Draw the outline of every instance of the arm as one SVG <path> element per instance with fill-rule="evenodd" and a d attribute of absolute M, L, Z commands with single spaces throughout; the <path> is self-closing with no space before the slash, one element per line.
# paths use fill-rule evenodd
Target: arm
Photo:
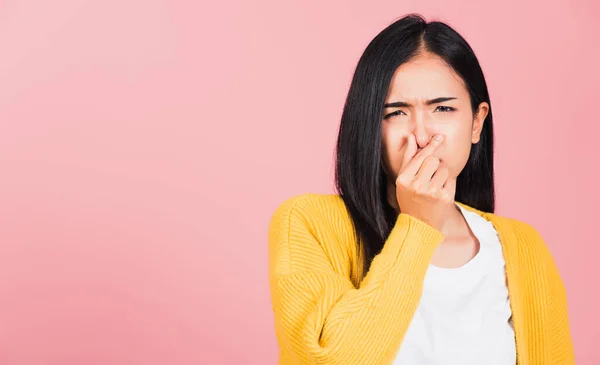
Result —
<path fill-rule="evenodd" d="M 405 214 L 400 214 L 396 223 L 380 254 L 375 257 L 367 274 L 358 288 L 354 287 L 349 278 L 339 274 L 334 270 L 322 246 L 311 232 L 307 221 L 310 217 L 309 211 L 297 200 L 290 200 L 279 208 L 273 217 L 269 228 L 270 266 L 269 272 L 277 338 L 281 348 L 299 364 L 321 364 L 336 365 L 366 364 L 373 365 L 391 363 L 411 321 L 421 296 L 423 280 L 435 247 L 444 239 L 442 233 L 423 222 Z"/>
<path fill-rule="evenodd" d="M 526 231 L 531 232 L 533 237 L 537 244 L 539 256 L 545 271 L 545 279 L 548 290 L 547 293 L 547 303 L 548 337 L 550 341 L 547 346 L 548 346 L 551 364 L 571 365 L 575 365 L 574 353 L 574 349 L 571 337 L 568 315 L 567 298 L 565 287 L 554 259 L 550 251 L 539 232 L 530 225 L 526 225 Z"/>
<path fill-rule="evenodd" d="M 549 313 L 551 332 L 553 339 L 553 343 L 550 348 L 551 354 L 551 359 L 553 363 L 571 365 L 575 365 L 574 353 L 574 349 L 571 336 L 568 317 L 567 298 L 565 288 L 556 266 L 552 260 L 548 268 L 549 280 L 551 287 L 549 302 Z"/>
<path fill-rule="evenodd" d="M 549 346 L 551 355 L 550 358 L 553 364 L 575 365 L 573 342 L 572 342 L 568 317 L 567 295 L 564 284 L 554 260 L 547 247 L 545 251 L 547 279 L 549 287 L 548 312 L 550 331 L 552 342 Z"/>

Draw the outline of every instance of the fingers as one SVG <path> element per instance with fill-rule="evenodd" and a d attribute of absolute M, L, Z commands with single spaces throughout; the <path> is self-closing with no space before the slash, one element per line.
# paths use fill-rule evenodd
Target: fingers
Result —
<path fill-rule="evenodd" d="M 404 170 L 411 160 L 415 155 L 417 153 L 418 147 L 415 136 L 411 133 L 407 138 L 406 147 L 403 155 L 401 164 L 399 172 L 405 171 Z"/>
<path fill-rule="evenodd" d="M 417 153 L 405 166 L 404 170 L 401 170 L 401 173 L 411 176 L 415 176 L 420 169 L 424 162 L 427 157 L 432 155 L 439 147 L 442 143 L 443 139 L 443 135 L 439 134 L 431 139 L 427 146 Z M 410 142 L 412 137 L 414 141 L 414 137 L 411 133 L 409 140 Z M 416 149 L 416 140 L 414 146 Z"/>
<path fill-rule="evenodd" d="M 449 169 L 443 166 L 440 166 L 435 172 L 429 183 L 430 188 L 431 188 L 437 191 L 441 191 L 447 182 L 449 175 Z"/>
<path fill-rule="evenodd" d="M 431 185 L 430 181 L 440 166 L 440 160 L 436 157 L 431 155 L 426 157 L 417 174 L 416 178 L 416 182 L 418 186 L 426 187 Z M 442 184 L 445 182 L 443 180 Z"/>
<path fill-rule="evenodd" d="M 453 200 L 455 198 L 456 188 L 456 182 L 457 182 L 455 178 L 449 178 L 451 179 L 446 179 L 446 182 L 442 189 L 442 192 L 444 192 L 446 196 Z"/>
<path fill-rule="evenodd" d="M 406 146 L 402 160 L 402 167 L 396 179 L 396 199 L 401 211 L 418 216 L 424 216 L 423 220 L 437 227 L 442 218 L 437 207 L 454 202 L 456 187 L 456 178 L 451 177 L 449 169 L 441 164 L 440 159 L 434 155 L 443 142 L 443 136 L 438 135 L 431 139 L 425 148 L 419 152 L 415 136 L 411 133 L 407 140 Z"/>

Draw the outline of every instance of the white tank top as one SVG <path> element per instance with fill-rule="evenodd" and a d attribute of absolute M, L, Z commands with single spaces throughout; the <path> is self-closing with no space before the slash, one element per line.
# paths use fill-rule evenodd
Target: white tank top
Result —
<path fill-rule="evenodd" d="M 474 258 L 461 267 L 452 269 L 442 268 L 430 265 L 425 277 L 422 297 L 393 365 L 482 365 L 516 365 L 516 349 L 505 272 L 505 264 L 499 238 L 493 225 L 484 218 L 457 205 L 480 243 L 480 249 Z"/>

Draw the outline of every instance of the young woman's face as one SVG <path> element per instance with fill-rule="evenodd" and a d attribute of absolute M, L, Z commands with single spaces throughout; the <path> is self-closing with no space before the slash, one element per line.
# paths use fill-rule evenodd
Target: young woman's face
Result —
<path fill-rule="evenodd" d="M 386 98 L 382 124 L 382 137 L 385 167 L 390 181 L 394 181 L 399 173 L 401 162 L 407 143 L 407 139 L 412 133 L 420 149 L 426 146 L 435 134 L 444 134 L 444 141 L 435 154 L 448 169 L 451 178 L 456 178 L 465 166 L 469 156 L 471 144 L 479 142 L 480 133 L 489 109 L 488 103 L 480 103 L 477 113 L 473 113 L 469 95 L 463 80 L 438 56 L 428 53 L 423 54 L 400 66 L 395 72 Z"/>

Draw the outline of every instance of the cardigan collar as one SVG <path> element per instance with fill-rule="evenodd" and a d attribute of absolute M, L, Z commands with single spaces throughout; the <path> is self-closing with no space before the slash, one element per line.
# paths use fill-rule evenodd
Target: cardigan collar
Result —
<path fill-rule="evenodd" d="M 527 264 L 520 262 L 519 251 L 519 243 L 514 230 L 514 223 L 507 218 L 496 215 L 497 214 L 482 211 L 461 202 L 455 202 L 459 205 L 467 210 L 478 214 L 488 221 L 492 223 L 498 234 L 506 264 L 505 269 L 506 276 L 516 340 L 517 356 L 517 363 L 520 365 L 526 365 L 528 360 L 526 356 L 528 352 L 526 320 L 525 306 L 523 302 L 525 299 L 525 288 L 519 285 L 520 265 Z"/>

